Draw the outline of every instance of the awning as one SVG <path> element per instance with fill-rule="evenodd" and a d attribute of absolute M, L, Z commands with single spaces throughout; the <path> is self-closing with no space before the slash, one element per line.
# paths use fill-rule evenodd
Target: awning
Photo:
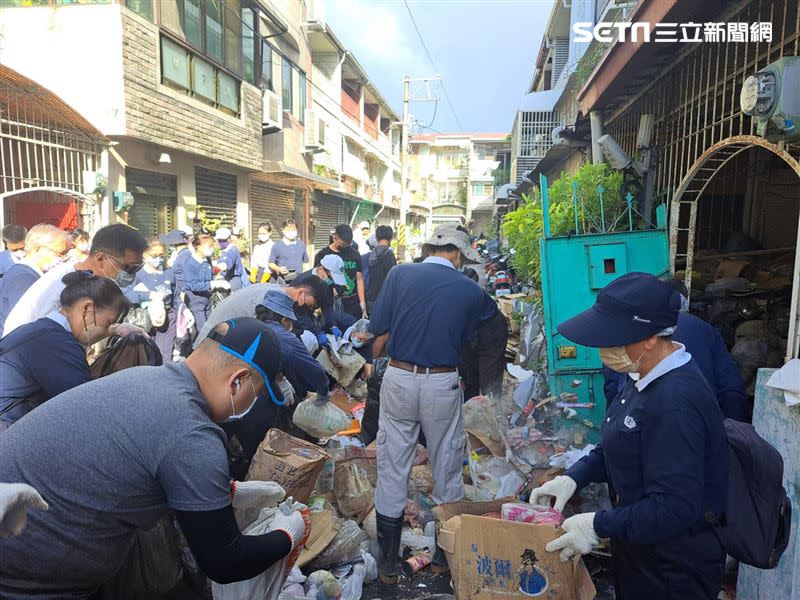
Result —
<path fill-rule="evenodd" d="M 519 112 L 552 112 L 555 105 L 564 91 L 564 87 L 545 91 L 532 92 L 524 96 L 519 108 Z"/>
<path fill-rule="evenodd" d="M 326 191 L 339 186 L 339 182 L 337 180 L 317 175 L 309 172 L 294 168 L 279 162 L 271 162 L 266 165 L 265 171 L 254 176 L 257 180 L 269 182 L 279 186 L 305 189 L 309 187 Z"/>
<path fill-rule="evenodd" d="M 509 183 L 503 185 L 498 188 L 495 198 L 495 204 L 498 206 L 508 206 L 513 200 L 518 199 L 514 191 L 518 185 Z"/>

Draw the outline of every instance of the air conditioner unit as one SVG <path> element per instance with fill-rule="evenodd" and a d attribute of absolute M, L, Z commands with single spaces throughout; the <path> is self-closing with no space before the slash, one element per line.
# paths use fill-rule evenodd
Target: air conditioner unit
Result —
<path fill-rule="evenodd" d="M 282 99 L 278 94 L 269 90 L 265 90 L 263 94 L 262 133 L 263 134 L 273 133 L 281 130 L 283 126 Z"/>
<path fill-rule="evenodd" d="M 304 144 L 306 153 L 317 153 L 325 151 L 325 142 L 326 124 L 314 110 L 307 110 L 305 121 L 305 137 Z"/>

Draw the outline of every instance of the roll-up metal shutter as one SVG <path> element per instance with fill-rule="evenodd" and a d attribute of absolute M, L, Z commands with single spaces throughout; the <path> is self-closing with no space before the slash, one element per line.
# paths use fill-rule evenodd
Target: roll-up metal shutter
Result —
<path fill-rule="evenodd" d="M 259 224 L 267 220 L 273 224 L 272 238 L 277 241 L 281 236 L 280 226 L 283 221 L 289 219 L 296 219 L 295 212 L 295 196 L 293 191 L 281 189 L 259 182 L 251 182 L 250 197 L 251 221 L 250 235 L 254 240 Z"/>
<path fill-rule="evenodd" d="M 128 212 L 128 224 L 137 229 L 144 238 L 154 237 L 175 228 L 175 213 L 177 202 L 177 180 L 175 176 L 129 168 L 126 168 L 126 189 L 134 196 L 134 203 Z"/>
<path fill-rule="evenodd" d="M 314 246 L 316 251 L 330 244 L 330 236 L 334 228 L 341 223 L 348 223 L 348 213 L 343 200 L 320 195 L 315 198 L 314 203 L 316 207 L 316 227 L 314 233 Z"/>
<path fill-rule="evenodd" d="M 221 219 L 221 226 L 230 227 L 236 224 L 237 190 L 237 183 L 235 175 L 195 166 L 196 199 L 198 208 L 202 208 L 209 219 Z"/>

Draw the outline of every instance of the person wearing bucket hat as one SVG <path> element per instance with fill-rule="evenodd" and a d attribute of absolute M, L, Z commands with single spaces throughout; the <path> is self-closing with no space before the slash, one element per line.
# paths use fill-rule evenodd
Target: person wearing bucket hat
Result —
<path fill-rule="evenodd" d="M 558 326 L 558 334 L 580 345 L 598 348 L 604 365 L 617 372 L 631 374 L 616 402 L 609 407 L 601 429 L 601 440 L 594 450 L 563 474 L 531 492 L 532 504 L 555 499 L 555 508 L 561 511 L 575 491 L 592 482 L 606 482 L 614 490 L 614 509 L 580 514 L 563 521 L 565 534 L 546 545 L 546 551 L 559 551 L 562 561 L 590 551 L 600 538 L 611 538 L 616 574 L 617 597 L 665 600 L 673 598 L 716 599 L 721 586 L 725 555 L 711 527 L 704 520 L 705 513 L 725 514 L 727 505 L 728 453 L 721 412 L 713 392 L 684 346 L 672 340 L 681 306 L 680 294 L 666 283 L 647 273 L 631 273 L 621 276 L 600 291 L 593 306 Z"/>
<path fill-rule="evenodd" d="M 286 493 L 276 482 L 230 480 L 226 437 L 219 424 L 246 416 L 259 393 L 278 395 L 275 377 L 281 368 L 282 355 L 273 332 L 253 317 L 223 322 L 185 362 L 127 369 L 71 389 L 37 408 L 0 436 L 0 480 L 32 485 L 50 505 L 47 511 L 30 511 L 22 537 L 3 540 L 0 555 L 0 598 L 90 597 L 122 567 L 139 530 L 146 531 L 172 512 L 201 570 L 213 580 L 224 583 L 251 579 L 290 554 L 304 538 L 305 524 L 300 512 L 275 517 L 270 534 L 242 536 L 233 508 L 276 507 Z"/>
<path fill-rule="evenodd" d="M 482 290 L 459 271 L 466 261 L 478 259 L 469 242 L 468 234 L 449 225 L 440 225 L 426 242 L 424 250 L 428 257 L 422 263 L 398 265 L 390 270 L 372 311 L 369 330 L 378 337 L 373 344 L 374 356 L 381 356 L 385 348 L 390 358 L 380 391 L 380 409 L 377 451 L 378 478 L 375 499 L 378 540 L 380 548 L 379 574 L 383 583 L 392 584 L 397 582 L 397 562 L 406 498 L 407 481 L 413 463 L 414 449 L 421 426 L 425 432 L 434 480 L 433 500 L 436 504 L 461 500 L 465 496 L 461 470 L 466 443 L 463 420 L 463 397 L 459 381 L 458 368 L 461 362 L 461 349 L 473 336 L 478 324 L 494 303 Z M 443 553 L 438 548 L 433 561 L 434 569 L 441 574 L 448 567 Z"/>

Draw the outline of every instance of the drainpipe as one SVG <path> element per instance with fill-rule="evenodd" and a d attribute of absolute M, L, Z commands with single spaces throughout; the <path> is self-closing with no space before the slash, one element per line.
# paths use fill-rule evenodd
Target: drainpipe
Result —
<path fill-rule="evenodd" d="M 341 107 L 338 113 L 339 128 L 340 140 L 340 167 L 337 179 L 341 188 L 342 180 L 342 173 L 344 166 L 344 157 L 346 144 L 345 137 L 342 133 L 343 123 Z M 344 50 L 341 59 L 340 59 L 336 70 L 339 71 L 340 89 L 340 95 L 341 93 L 341 68 L 348 54 L 350 54 L 349 50 Z"/>
<path fill-rule="evenodd" d="M 591 138 L 592 148 L 592 164 L 597 165 L 605 162 L 598 140 L 603 134 L 603 125 L 602 114 L 596 110 L 590 111 Z"/>

